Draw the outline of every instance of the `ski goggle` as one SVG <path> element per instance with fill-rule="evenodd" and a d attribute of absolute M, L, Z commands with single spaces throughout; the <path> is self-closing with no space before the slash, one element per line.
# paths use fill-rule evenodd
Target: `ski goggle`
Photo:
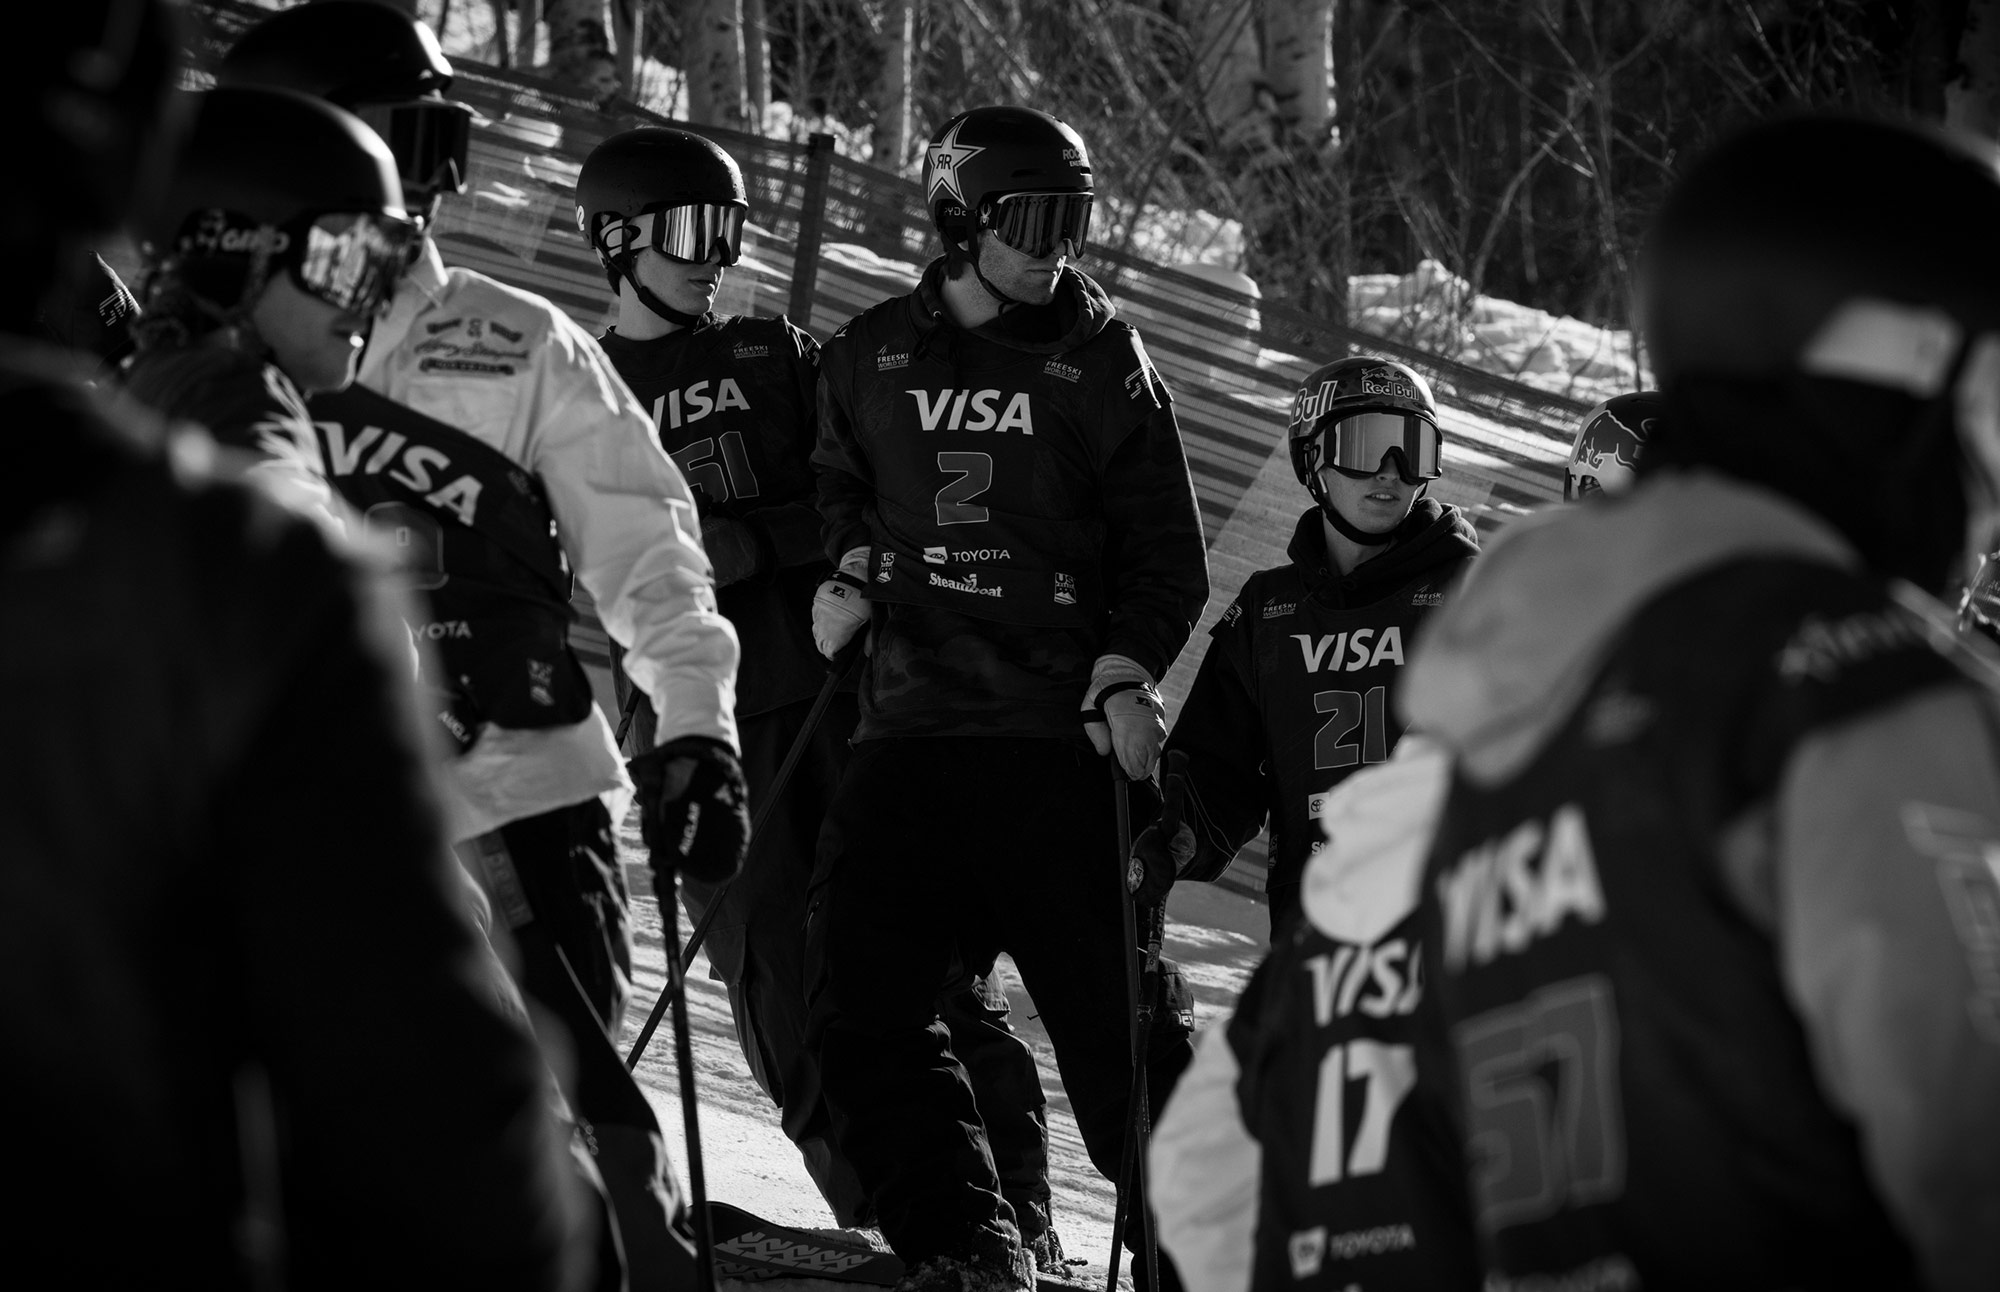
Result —
<path fill-rule="evenodd" d="M 413 204 L 421 205 L 437 194 L 462 192 L 467 181 L 469 144 L 474 113 L 469 106 L 438 98 L 421 98 L 399 102 L 358 105 L 354 112 L 383 138 L 396 158 L 406 195 Z"/>
<path fill-rule="evenodd" d="M 740 206 L 716 204 L 689 204 L 644 212 L 640 218 L 653 220 L 650 235 L 644 237 L 644 244 L 674 260 L 690 263 L 705 263 L 720 243 L 721 265 L 736 265 L 741 255 L 743 229 L 747 219 L 747 208 Z"/>
<path fill-rule="evenodd" d="M 1003 244 L 1035 260 L 1051 255 L 1066 240 L 1071 246 L 1073 254 L 1080 254 L 1087 240 L 1094 195 L 1074 192 L 1037 193 L 1011 193 L 994 200 L 983 211 L 983 222 Z"/>
<path fill-rule="evenodd" d="M 1322 457 L 1317 467 L 1331 466 L 1353 477 L 1373 476 L 1381 469 L 1385 456 L 1394 450 L 1399 456 L 1398 474 L 1410 483 L 1439 479 L 1442 474 L 1442 433 L 1434 423 L 1414 413 L 1371 411 L 1349 414 L 1322 423 L 1313 436 Z"/>
<path fill-rule="evenodd" d="M 304 292 L 342 311 L 373 315 L 386 305 L 409 262 L 420 232 L 413 220 L 376 214 L 347 212 L 313 215 L 286 226 L 283 232 L 290 239 L 284 257 L 295 284 Z"/>

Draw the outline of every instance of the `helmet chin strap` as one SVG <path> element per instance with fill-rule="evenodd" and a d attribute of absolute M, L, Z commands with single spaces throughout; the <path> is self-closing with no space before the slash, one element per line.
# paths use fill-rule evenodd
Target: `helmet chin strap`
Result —
<path fill-rule="evenodd" d="M 979 250 L 981 231 L 975 229 L 969 246 L 970 254 L 968 258 L 976 278 L 984 290 L 998 301 L 1003 312 L 1009 307 L 1026 305 L 1030 303 L 1009 296 L 986 277 L 980 267 Z"/>
<path fill-rule="evenodd" d="M 682 327 L 692 327 L 701 321 L 702 316 L 679 310 L 668 304 L 640 282 L 635 273 L 635 259 L 627 255 L 614 262 L 614 267 L 619 274 L 633 289 L 637 298 L 642 305 L 657 316 Z"/>
<path fill-rule="evenodd" d="M 1314 491 L 1322 513 L 1335 530 L 1352 541 L 1367 546 L 1379 546 L 1387 543 L 1403 522 L 1400 520 L 1388 530 L 1376 533 L 1363 530 L 1353 524 L 1340 514 L 1329 495 L 1323 489 Z M 1426 481 L 1412 497 L 1412 507 L 1425 496 L 1429 485 Z"/>

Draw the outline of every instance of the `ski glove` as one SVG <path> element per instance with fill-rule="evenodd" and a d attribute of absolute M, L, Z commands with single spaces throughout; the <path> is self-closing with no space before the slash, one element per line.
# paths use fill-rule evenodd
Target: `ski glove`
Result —
<path fill-rule="evenodd" d="M 739 871 L 750 835 L 747 785 L 737 756 L 722 742 L 706 737 L 683 737 L 659 746 L 629 761 L 628 767 L 638 787 L 642 834 L 657 876 L 678 872 L 698 881 L 721 884 Z"/>
<path fill-rule="evenodd" d="M 1127 777 L 1137 781 L 1150 776 L 1165 738 L 1164 705 L 1150 675 L 1136 661 L 1114 654 L 1105 654 L 1096 659 L 1082 708 L 1086 733 L 1099 756 L 1115 753 Z"/>
<path fill-rule="evenodd" d="M 1126 883 L 1137 904 L 1144 910 L 1164 901 L 1171 887 L 1194 856 L 1197 844 L 1192 830 L 1183 819 L 1188 794 L 1187 755 L 1179 750 L 1166 755 L 1160 817 L 1134 840 Z"/>
<path fill-rule="evenodd" d="M 719 516 L 711 516 L 702 520 L 702 542 L 712 567 L 715 587 L 721 588 L 755 577 L 766 567 L 765 548 L 753 526 L 742 520 Z"/>
<path fill-rule="evenodd" d="M 844 555 L 832 576 L 820 584 L 815 593 L 812 608 L 812 628 L 816 647 L 829 659 L 833 658 L 869 620 L 871 611 L 864 597 L 865 579 L 870 557 L 869 548 L 854 548 Z"/>

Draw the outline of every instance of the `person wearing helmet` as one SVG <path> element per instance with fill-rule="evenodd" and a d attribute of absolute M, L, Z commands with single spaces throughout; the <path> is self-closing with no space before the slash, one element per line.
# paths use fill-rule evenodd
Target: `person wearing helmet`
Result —
<path fill-rule="evenodd" d="M 1565 467 L 1564 501 L 1575 501 L 1594 495 L 1617 496 L 1628 492 L 1635 481 L 1638 461 L 1645 445 L 1664 415 L 1664 402 L 1657 391 L 1639 391 L 1616 395 L 1593 406 L 1581 421 Z"/>
<path fill-rule="evenodd" d="M 1632 492 L 1614 505 L 1567 508 L 1506 531 L 1419 642 L 1402 695 L 1406 717 L 1443 745 L 1455 767 L 1422 879 L 1424 975 L 1454 1061 L 1418 1071 L 1449 1102 L 1471 1156 L 1469 1186 L 1488 1286 L 2000 1287 L 2000 993 L 1992 919 L 2000 907 L 2000 760 L 1993 656 L 1934 598 L 1993 543 L 2000 474 L 2000 184 L 1989 143 L 1862 117 L 1810 115 L 1762 123 L 1730 137 L 1682 172 L 1651 224 L 1640 297 L 1663 405 Z"/>
<path fill-rule="evenodd" d="M 821 548 L 811 455 L 815 430 L 819 343 L 787 319 L 716 314 L 711 307 L 723 275 L 740 257 L 749 201 L 739 166 L 719 144 L 688 130 L 644 126 L 608 137 L 586 157 L 577 182 L 577 220 L 617 295 L 617 321 L 598 339 L 618 371 L 653 416 L 656 433 L 694 487 L 722 610 L 736 627 L 743 654 L 736 708 L 751 799 L 761 801 L 805 725 L 828 666 L 814 646 L 809 610 L 814 589 L 830 572 Z M 843 770 L 857 717 L 851 683 L 842 682 L 818 722 L 757 842 L 754 863 L 725 887 L 688 883 L 682 893 L 694 920 L 713 902 L 723 903 L 704 944 L 713 974 L 726 984 L 740 1044 L 754 1080 L 779 1107 L 816 1183 L 842 1226 L 874 1223 L 852 1168 L 831 1145 L 822 1101 L 804 1044 L 803 926 L 814 844 L 827 804 Z M 1032 1091 L 1035 1105 L 1007 1123 L 1028 1130 L 1002 1177 L 1023 1176 L 1047 1213 L 1047 1164 L 1041 1093 L 1030 1051 L 984 1008 L 982 987 L 950 995 L 943 1008 L 973 1072 L 997 1111 L 1015 1090 Z M 643 712 L 632 727 L 639 748 L 649 747 L 652 722 Z"/>
<path fill-rule="evenodd" d="M 327 0 L 270 14 L 236 40 L 216 69 L 220 85 L 279 86 L 322 98 L 381 124 L 425 233 L 386 313 L 375 325 L 354 387 L 311 401 L 335 488 L 403 545 L 410 577 L 427 592 L 428 614 L 411 627 L 435 652 L 426 676 L 442 699 L 433 711 L 457 752 L 445 769 L 452 841 L 490 885 L 523 950 L 522 986 L 562 1021 L 602 1078 L 582 1084 L 577 1097 L 617 1212 L 632 1283 L 691 1277 L 692 1255 L 658 1123 L 611 1048 L 631 993 L 630 901 L 611 831 L 635 779 L 659 892 L 670 892 L 675 873 L 721 881 L 739 866 L 749 826 L 733 708 L 739 645 L 718 605 L 689 485 L 655 438 L 650 418 L 592 339 L 549 300 L 443 264 L 429 218 L 465 181 L 469 112 L 443 98 L 453 72 L 423 22 L 369 0 Z M 572 576 L 587 588 L 631 678 L 657 713 L 655 744 L 625 767 L 568 640 Z"/>
<path fill-rule="evenodd" d="M 589 1211 L 569 1181 L 535 1043 L 479 983 L 480 937 L 458 900 L 384 572 L 256 488 L 215 473 L 207 434 L 83 384 L 99 372 L 95 353 L 55 351 L 36 336 L 45 285 L 65 267 L 87 264 L 97 239 L 140 228 L 182 136 L 174 7 L 156 0 L 68 0 L 0 44 L 0 89 L 13 161 L 66 195 L 57 205 L 38 184 L 6 187 L 0 246 L 11 271 L 0 288 L 0 423 L 9 441 L 8 505 L 0 510 L 0 597 L 8 622 L 0 679 L 13 699 L 0 766 L 0 944 L 6 1099 L 24 1111 L 9 1130 L 12 1161 L 33 1164 L 38 1184 L 8 1206 L 8 1267 L 74 1287 L 501 1287 L 543 1292 L 575 1287 Z"/>
<path fill-rule="evenodd" d="M 929 142 L 924 184 L 945 249 L 910 294 L 885 301 L 845 324 L 821 355 L 818 502 L 836 574 L 815 593 L 812 626 L 822 652 L 832 657 L 867 627 L 854 752 L 821 834 L 808 941 L 812 1034 L 840 1148 L 854 1163 L 888 1238 L 921 1289 L 1022 1287 L 1033 1281 L 1014 1207 L 1005 1199 L 972 1089 L 937 1019 L 936 997 L 955 955 L 981 968 L 1008 951 L 1047 1026 L 1093 1164 L 1118 1178 L 1131 1076 L 1113 793 L 1150 776 L 1165 726 L 1155 683 L 1180 651 L 1207 596 L 1205 546 L 1171 400 L 1138 339 L 1096 283 L 1071 265 L 1086 244 L 1093 186 L 1085 142 L 1062 121 L 1028 108 L 983 107 L 953 117 Z M 1163 1028 L 1147 1069 L 1155 1101 L 1187 1061 L 1187 1038 Z"/>
<path fill-rule="evenodd" d="M 1478 550 L 1476 532 L 1458 509 L 1422 496 L 1443 471 L 1443 439 L 1430 389 L 1422 376 L 1401 363 L 1365 356 L 1336 360 L 1312 371 L 1296 394 L 1287 436 L 1294 473 L 1314 499 L 1296 523 L 1286 564 L 1253 573 L 1217 623 L 1167 750 L 1185 756 L 1184 805 L 1172 836 L 1156 823 L 1135 842 L 1142 902 L 1161 900 L 1176 878 L 1214 879 L 1268 823 L 1270 863 L 1265 891 L 1274 942 L 1297 913 L 1303 867 L 1323 843 L 1317 821 L 1327 792 L 1355 770 L 1387 760 L 1403 730 L 1393 706 L 1413 634 Z"/>
<path fill-rule="evenodd" d="M 1152 1143 L 1153 1195 L 1165 1242 L 1193 1292 L 1269 1292 L 1277 1288 L 1470 1289 L 1481 1286 L 1477 1247 L 1465 1198 L 1464 1161 L 1448 1101 L 1413 1082 L 1426 1026 L 1434 1026 L 1421 979 L 1417 885 L 1451 767 L 1438 744 L 1406 731 L 1388 762 L 1359 767 L 1325 795 L 1316 814 L 1320 840 L 1304 865 L 1300 914 L 1255 971 L 1228 1020 L 1203 1032 L 1192 1065 L 1161 1115 Z M 1658 394 L 1640 391 L 1607 399 L 1582 418 L 1566 470 L 1566 500 L 1602 499 L 1625 493 L 1661 411 Z M 1195 849 L 1191 833 L 1180 841 L 1183 858 Z"/>
<path fill-rule="evenodd" d="M 145 311 L 134 329 L 137 353 L 123 375 L 129 393 L 164 414 L 204 424 L 244 473 L 295 506 L 338 526 L 342 517 L 302 394 L 344 388 L 351 382 L 365 334 L 402 273 L 414 235 L 388 148 L 353 116 L 318 100 L 280 90 L 224 88 L 199 95 L 192 129 L 170 187 L 143 236 Z"/>

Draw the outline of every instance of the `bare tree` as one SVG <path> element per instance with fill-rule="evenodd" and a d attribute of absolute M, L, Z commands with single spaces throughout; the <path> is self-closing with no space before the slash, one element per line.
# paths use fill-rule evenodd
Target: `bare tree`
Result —
<path fill-rule="evenodd" d="M 688 79 L 688 114 L 690 121 L 740 130 L 748 129 L 745 77 L 742 0 L 696 0 L 688 8 L 682 43 Z"/>
<path fill-rule="evenodd" d="M 915 29 L 915 0 L 886 0 L 882 21 L 883 66 L 874 97 L 875 115 L 873 142 L 873 164 L 899 174 L 907 168 L 911 155 L 913 64 Z"/>

